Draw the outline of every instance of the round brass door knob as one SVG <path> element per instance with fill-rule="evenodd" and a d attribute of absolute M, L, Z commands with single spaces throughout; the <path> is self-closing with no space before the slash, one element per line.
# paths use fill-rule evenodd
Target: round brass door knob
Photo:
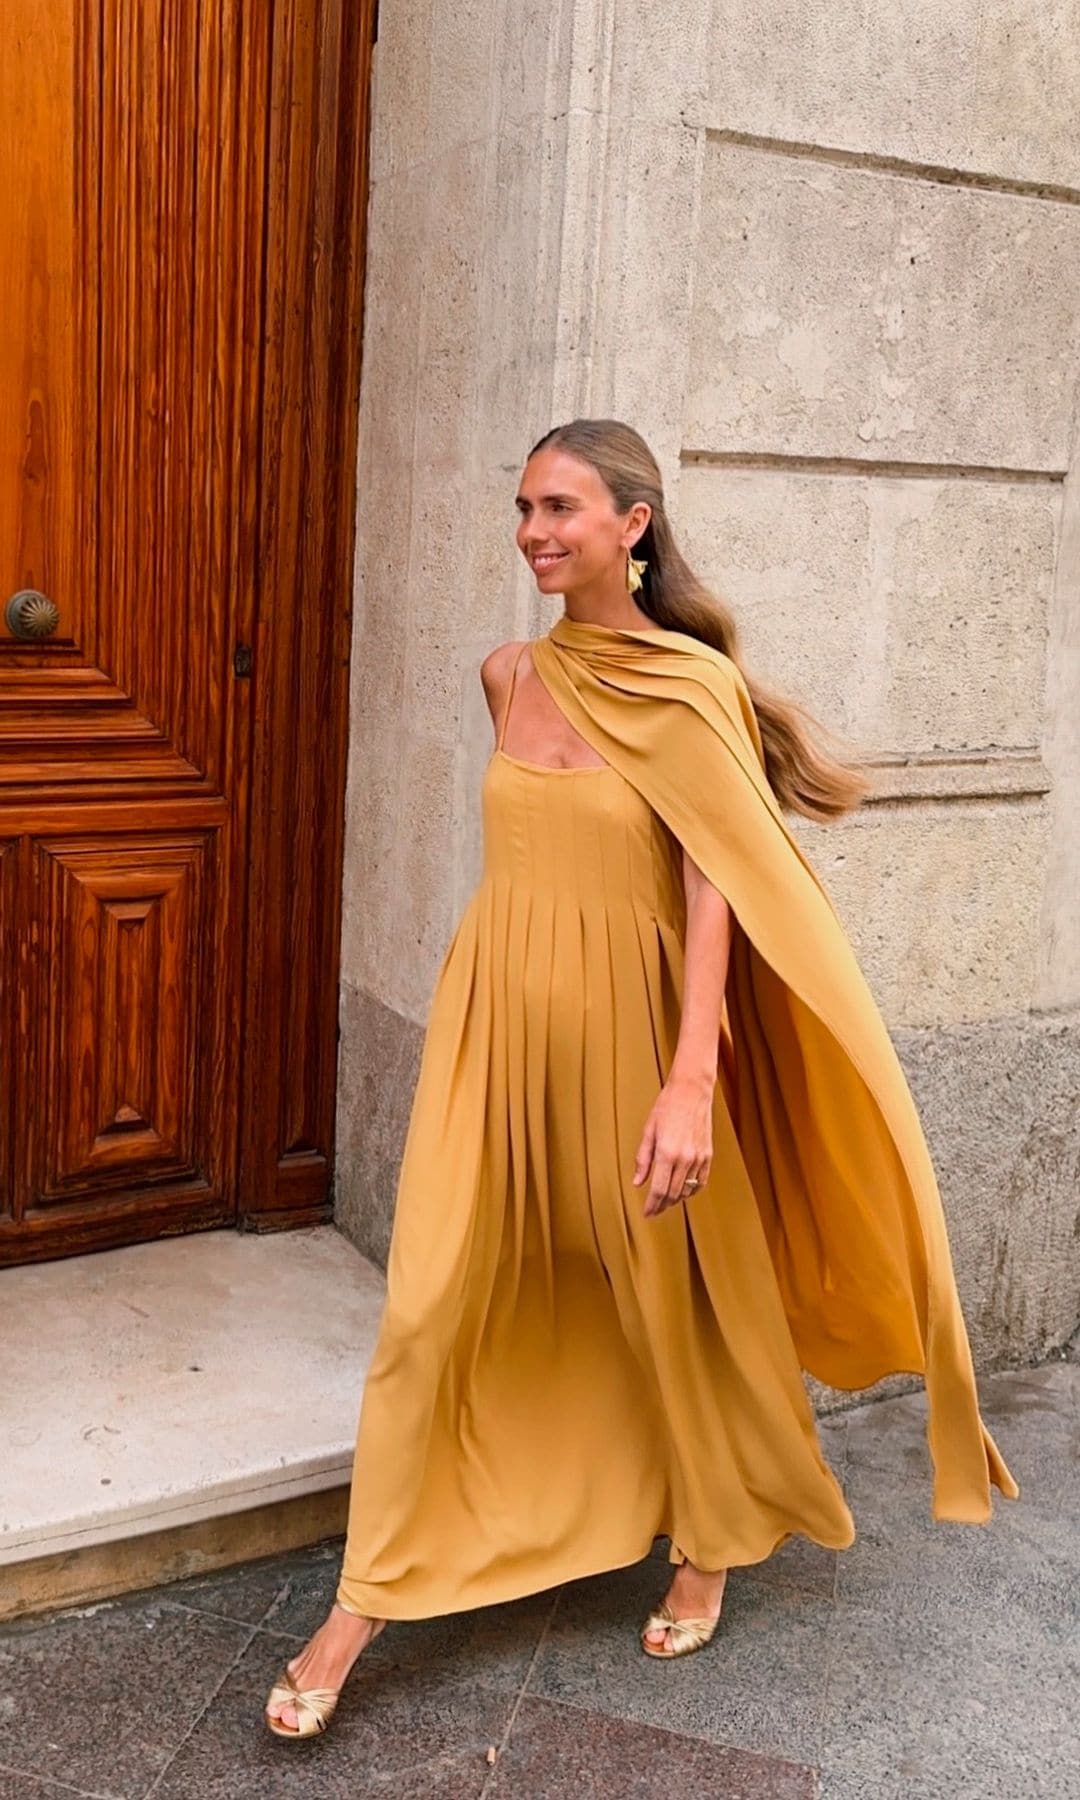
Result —
<path fill-rule="evenodd" d="M 5 620 L 9 630 L 19 638 L 33 640 L 46 638 L 55 630 L 60 618 L 60 611 L 56 603 L 38 591 L 27 589 L 14 593 L 6 603 Z"/>

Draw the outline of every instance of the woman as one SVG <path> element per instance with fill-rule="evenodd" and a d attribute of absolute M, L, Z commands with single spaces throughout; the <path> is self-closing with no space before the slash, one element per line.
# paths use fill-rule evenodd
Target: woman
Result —
<path fill-rule="evenodd" d="M 518 494 L 518 544 L 542 593 L 563 596 L 566 610 L 543 638 L 491 652 L 480 670 L 498 736 L 483 782 L 485 865 L 436 980 L 400 1175 L 383 1320 L 363 1398 L 342 1577 L 330 1616 L 270 1692 L 267 1720 L 278 1735 L 309 1736 L 325 1727 L 351 1666 L 386 1623 L 490 1604 L 641 1559 L 659 1534 L 671 1538 L 672 1583 L 640 1631 L 645 1652 L 667 1658 L 700 1648 L 714 1634 L 728 1568 L 761 1561 L 796 1531 L 832 1549 L 852 1543 L 854 1523 L 819 1444 L 801 1370 L 853 1390 L 897 1369 L 926 1375 L 936 1517 L 985 1521 L 991 1481 L 1012 1498 L 1018 1490 L 982 1423 L 934 1173 L 899 1061 L 827 894 L 784 823 L 782 807 L 827 820 L 855 806 L 867 783 L 813 745 L 794 707 L 752 683 L 738 666 L 732 618 L 698 583 L 674 544 L 656 462 L 638 433 L 614 421 L 579 420 L 548 433 L 528 456 Z"/>

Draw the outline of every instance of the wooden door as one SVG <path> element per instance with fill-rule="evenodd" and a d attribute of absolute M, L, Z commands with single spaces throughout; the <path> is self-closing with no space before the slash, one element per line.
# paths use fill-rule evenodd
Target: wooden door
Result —
<path fill-rule="evenodd" d="M 341 870 L 370 7 L 329 0 L 5 0 L 0 85 L 0 601 L 0 1262 L 26 1260 L 234 1222 L 261 1227 L 325 1217 L 331 1199 Z"/>

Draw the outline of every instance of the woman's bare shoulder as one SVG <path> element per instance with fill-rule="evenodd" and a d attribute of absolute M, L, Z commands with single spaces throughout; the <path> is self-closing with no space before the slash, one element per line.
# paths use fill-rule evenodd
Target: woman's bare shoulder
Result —
<path fill-rule="evenodd" d="M 486 655 L 480 665 L 480 676 L 485 693 L 489 700 L 499 698 L 506 686 L 517 654 L 528 640 L 512 640 L 497 646 Z"/>

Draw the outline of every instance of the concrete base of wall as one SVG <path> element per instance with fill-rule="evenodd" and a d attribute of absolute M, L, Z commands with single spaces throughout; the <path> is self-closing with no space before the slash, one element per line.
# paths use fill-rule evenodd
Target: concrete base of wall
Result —
<path fill-rule="evenodd" d="M 894 1035 L 928 1139 L 946 1207 L 954 1260 L 977 1368 L 990 1369 L 1041 1361 L 1061 1350 L 1080 1324 L 1080 1021 L 1074 1016 L 1035 1015 Z"/>
<path fill-rule="evenodd" d="M 892 1033 L 922 1119 L 942 1190 L 957 1276 L 977 1368 L 985 1370 L 1040 1361 L 1060 1350 L 1080 1323 L 1080 1026 L 1074 1017 L 1035 1015 L 974 1025 Z M 336 1216 L 338 1226 L 365 1255 L 384 1267 L 395 1201 L 397 1174 L 423 1042 L 423 1030 L 354 988 L 342 995 L 342 1045 Z M 820 1411 L 867 1398 L 821 1389 Z M 903 1377 L 881 1392 L 905 1391 Z"/>
<path fill-rule="evenodd" d="M 398 1174 L 420 1062 L 425 1029 L 400 1016 L 368 994 L 343 983 L 340 1002 L 341 1045 L 338 1098 L 335 1196 L 335 1225 L 366 1258 L 385 1270 L 394 1211 Z"/>

